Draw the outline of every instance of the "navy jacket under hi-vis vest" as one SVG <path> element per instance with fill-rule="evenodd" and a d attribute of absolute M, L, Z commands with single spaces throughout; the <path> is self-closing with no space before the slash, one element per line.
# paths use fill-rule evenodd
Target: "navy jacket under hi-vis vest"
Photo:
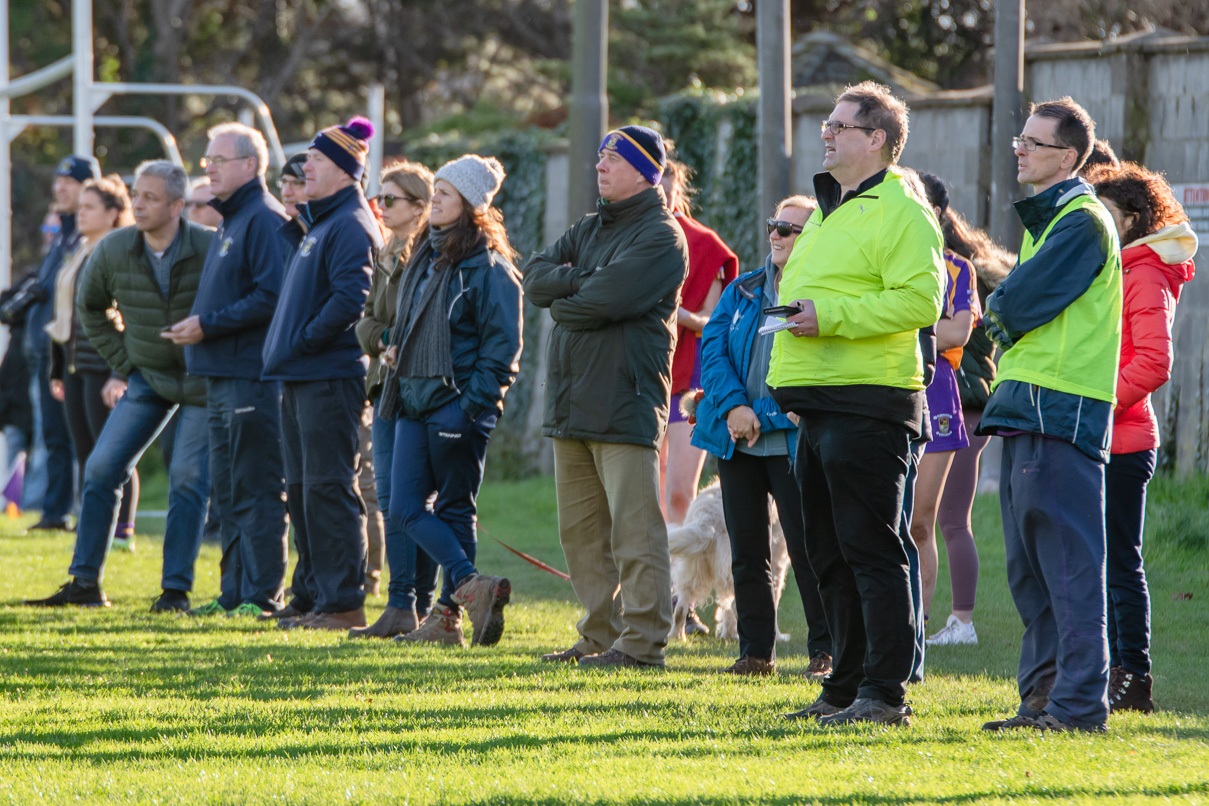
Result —
<path fill-rule="evenodd" d="M 225 201 L 214 199 L 210 203 L 224 218 L 207 253 L 193 310 L 205 335 L 204 340 L 185 349 L 188 371 L 194 375 L 236 378 L 259 379 L 262 373 L 262 353 L 269 324 L 276 308 L 284 273 L 286 246 L 279 233 L 287 219 L 283 207 L 269 192 L 261 176 L 237 190 Z"/>

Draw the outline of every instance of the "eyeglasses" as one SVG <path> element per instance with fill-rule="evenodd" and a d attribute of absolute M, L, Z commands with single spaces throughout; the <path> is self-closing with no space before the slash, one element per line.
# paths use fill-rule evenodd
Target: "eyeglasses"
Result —
<path fill-rule="evenodd" d="M 212 165 L 220 170 L 225 163 L 254 158 L 253 155 L 245 155 L 243 156 L 227 157 L 217 156 L 213 157 L 207 156 L 203 156 L 199 161 L 200 166 L 205 169 Z"/>
<path fill-rule="evenodd" d="M 825 120 L 821 122 L 821 132 L 825 132 L 829 130 L 833 136 L 837 136 L 843 129 L 856 129 L 873 132 L 877 130 L 876 128 L 844 123 L 837 121 Z"/>
<path fill-rule="evenodd" d="M 382 208 L 389 209 L 398 201 L 406 201 L 412 204 L 421 204 L 420 200 L 410 196 L 396 196 L 392 194 L 380 194 L 374 198 Z"/>
<path fill-rule="evenodd" d="M 277 187 L 282 190 L 284 190 L 286 186 L 301 187 L 305 185 L 305 180 L 303 179 L 293 177 L 283 176 L 277 181 Z"/>
<path fill-rule="evenodd" d="M 1061 150 L 1069 149 L 1074 147 L 1046 143 L 1038 141 L 1029 137 L 1017 136 L 1012 139 L 1013 149 L 1020 149 L 1021 147 L 1030 152 L 1034 152 L 1038 147 L 1042 147 Z"/>
<path fill-rule="evenodd" d="M 766 221 L 767 230 L 770 235 L 775 231 L 781 238 L 786 238 L 793 234 L 800 234 L 803 230 L 803 226 L 771 218 Z"/>

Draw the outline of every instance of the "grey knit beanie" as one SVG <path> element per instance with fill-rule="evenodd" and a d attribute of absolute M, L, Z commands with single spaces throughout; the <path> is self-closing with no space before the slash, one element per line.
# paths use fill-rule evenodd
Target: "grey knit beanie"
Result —
<path fill-rule="evenodd" d="M 453 185 L 472 207 L 476 209 L 488 206 L 500 188 L 505 175 L 504 167 L 493 157 L 484 158 L 474 154 L 468 154 L 446 163 L 435 174 L 435 180 L 443 179 Z"/>

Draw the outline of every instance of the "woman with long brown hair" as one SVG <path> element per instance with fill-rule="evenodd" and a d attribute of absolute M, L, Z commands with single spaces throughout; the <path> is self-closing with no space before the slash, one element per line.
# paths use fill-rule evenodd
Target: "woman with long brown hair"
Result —
<path fill-rule="evenodd" d="M 1122 334 L 1112 434 L 1111 459 L 1105 470 L 1106 564 L 1108 638 L 1110 658 L 1109 712 L 1127 710 L 1153 712 L 1150 646 L 1150 601 L 1143 563 L 1142 546 L 1147 486 L 1156 466 L 1159 431 L 1150 396 L 1170 378 L 1173 361 L 1172 325 L 1182 285 L 1193 278 L 1198 241 L 1185 213 L 1163 176 L 1134 163 L 1098 166 L 1086 176 L 1115 222 L 1122 248 L 1123 291 Z"/>
<path fill-rule="evenodd" d="M 504 396 L 519 371 L 523 317 L 520 279 L 500 212 L 490 204 L 502 183 L 505 171 L 496 159 L 467 155 L 446 164 L 436 174 L 427 230 L 417 242 L 400 279 L 395 322 L 382 340 L 388 346 L 382 358 L 392 369 L 385 379 L 380 411 L 387 420 L 397 416 L 389 516 L 393 528 L 401 529 L 445 570 L 443 588 L 435 607 L 418 629 L 395 640 L 464 645 L 460 609 L 465 606 L 473 626 L 471 644 L 491 645 L 499 641 L 503 628 L 503 608 L 510 599 L 510 582 L 505 578 L 481 574 L 475 569 L 477 496 L 482 480 L 487 443 L 503 409 Z"/>
<path fill-rule="evenodd" d="M 134 224 L 131 201 L 121 176 L 114 174 L 98 179 L 90 179 L 84 183 L 76 216 L 77 228 L 82 237 L 80 244 L 57 275 L 54 299 L 54 319 L 45 326 L 52 345 L 50 377 L 50 393 L 65 404 L 67 420 L 79 467 L 84 467 L 116 398 L 106 399 L 102 392 L 110 378 L 126 380 L 114 372 L 90 343 L 76 314 L 75 299 L 82 268 L 98 242 L 114 230 Z M 134 549 L 134 529 L 139 493 L 138 473 L 135 469 L 122 489 L 121 506 L 113 540 L 113 547 L 129 551 Z"/>
<path fill-rule="evenodd" d="M 383 223 L 390 232 L 390 237 L 375 267 L 364 315 L 356 327 L 357 336 L 370 361 L 366 382 L 367 396 L 374 405 L 372 436 L 373 469 L 378 505 L 384 521 L 383 540 L 390 576 L 387 607 L 374 625 L 350 629 L 349 637 L 390 638 L 413 631 L 430 608 L 436 580 L 437 566 L 389 517 L 391 473 L 394 451 L 395 422 L 381 417 L 380 406 L 384 378 L 388 369 L 381 361 L 387 332 L 394 323 L 399 283 L 412 252 L 413 243 L 427 228 L 433 181 L 432 171 L 421 164 L 405 160 L 386 166 L 380 178 L 380 194 L 375 198 Z"/>

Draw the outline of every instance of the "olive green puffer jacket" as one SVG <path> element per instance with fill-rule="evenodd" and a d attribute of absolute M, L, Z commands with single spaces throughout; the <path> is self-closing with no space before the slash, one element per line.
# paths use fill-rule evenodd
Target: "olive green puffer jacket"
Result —
<path fill-rule="evenodd" d="M 137 369 L 156 393 L 175 404 L 205 406 L 205 378 L 187 375 L 183 348 L 162 337 L 160 331 L 190 316 L 206 253 L 214 231 L 182 219 L 179 249 L 170 273 L 169 295 L 165 298 L 144 254 L 144 236 L 133 226 L 115 230 L 98 244 L 83 270 L 76 301 L 78 314 L 88 339 L 114 370 L 127 376 Z M 110 309 L 116 309 L 119 317 L 110 317 Z"/>

